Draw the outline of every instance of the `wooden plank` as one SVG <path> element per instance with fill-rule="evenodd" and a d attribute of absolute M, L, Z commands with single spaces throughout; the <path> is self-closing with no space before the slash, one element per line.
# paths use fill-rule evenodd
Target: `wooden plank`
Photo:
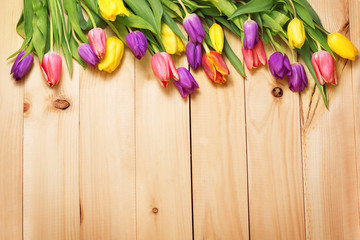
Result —
<path fill-rule="evenodd" d="M 246 152 L 244 86 L 244 81 L 228 61 L 227 63 L 231 73 L 226 84 L 222 86 L 211 83 L 202 70 L 196 71 L 194 75 L 200 87 L 191 98 L 192 157 L 193 189 L 194 223 L 194 235 L 196 240 L 209 239 L 225 239 L 230 240 L 249 239 L 248 224 L 247 177 Z M 227 34 L 230 43 L 236 53 L 241 52 L 240 41 L 232 35 Z"/>
<path fill-rule="evenodd" d="M 356 148 L 356 152 L 358 172 L 358 190 L 360 186 L 360 111 L 358 106 L 360 106 L 360 61 L 358 56 L 356 61 L 352 62 L 352 86 L 354 101 L 353 108 L 354 106 L 355 122 L 355 128 Z M 359 24 L 360 20 L 360 1 L 349 1 L 349 14 L 350 32 L 350 36 L 351 40 L 355 45 L 360 50 L 360 28 Z M 359 202 L 360 207 L 360 195 L 358 192 Z"/>
<path fill-rule="evenodd" d="M 306 213 L 306 233 L 308 239 L 360 239 L 360 234 L 358 200 L 357 169 L 355 145 L 355 134 L 354 109 L 358 110 L 358 106 L 354 106 L 351 72 L 351 65 L 349 61 L 339 60 L 337 66 L 339 81 L 338 87 L 328 86 L 330 110 L 326 110 L 317 90 L 313 98 L 302 98 L 302 105 L 307 107 L 308 111 L 302 111 L 302 133 L 304 172 L 305 205 Z M 318 12 L 326 28 L 332 32 L 339 31 L 346 34 L 349 17 L 349 1 L 322 0 L 320 1 L 310 0 L 314 7 Z"/>
<path fill-rule="evenodd" d="M 89 68 L 81 73 L 80 92 L 80 190 L 81 216 L 81 239 L 87 240 L 96 239 L 136 239 L 135 204 L 135 140 L 134 133 L 135 129 L 134 116 L 134 58 L 130 51 L 126 50 L 120 67 L 114 72 L 110 74 Z"/>
<path fill-rule="evenodd" d="M 0 239 L 5 240 L 9 239 L 14 240 L 22 239 L 22 148 L 23 114 L 23 81 L 17 82 L 9 75 L 13 62 L 5 60 L 9 56 L 21 46 L 22 40 L 14 30 L 21 12 L 20 8 L 14 8 L 14 5 L 22 6 L 21 0 L 3 2 L 0 12 L 1 22 L 7 24 L 2 24 L 1 28 L 2 36 L 0 39 L 1 46 L 7 46 L 0 48 L 0 71 L 1 75 L 0 88 L 0 94 L 1 98 L 0 105 L 0 196 Z"/>
<path fill-rule="evenodd" d="M 80 221 L 79 200 L 79 164 L 78 160 L 79 120 L 79 67 L 75 63 L 73 77 L 70 78 L 63 59 L 62 77 L 58 86 L 52 88 L 48 87 L 41 72 L 38 61 L 36 59 L 34 69 L 25 83 L 25 104 L 27 108 L 24 117 L 23 196 L 23 234 L 24 240 L 51 239 L 79 239 L 79 225 Z"/>
<path fill-rule="evenodd" d="M 299 94 L 290 92 L 287 79 L 277 81 L 271 74 L 267 66 L 248 72 L 248 78 L 245 85 L 246 89 L 246 112 L 248 155 L 249 187 L 250 235 L 252 239 L 305 239 L 305 231 L 302 174 L 301 147 L 300 125 Z M 272 93 L 279 87 L 284 95 L 277 97 Z M 273 51 L 268 45 L 266 49 L 268 59 Z"/>
<path fill-rule="evenodd" d="M 136 113 L 136 195 L 137 217 L 137 239 L 143 239 L 174 240 L 178 239 L 185 240 L 192 239 L 191 191 L 190 158 L 189 115 L 189 102 L 181 97 L 173 83 L 169 83 L 168 89 L 163 89 L 154 76 L 151 69 L 151 57 L 148 53 L 142 60 L 135 63 Z M 185 65 L 185 57 L 175 61 L 176 67 Z"/>

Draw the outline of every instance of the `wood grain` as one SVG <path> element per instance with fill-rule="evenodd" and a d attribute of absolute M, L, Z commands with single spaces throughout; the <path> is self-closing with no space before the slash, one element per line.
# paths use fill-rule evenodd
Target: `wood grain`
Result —
<path fill-rule="evenodd" d="M 193 188 L 194 220 L 194 236 L 196 240 L 209 239 L 235 239 L 249 239 L 248 224 L 247 177 L 246 152 L 244 86 L 244 80 L 236 71 L 228 61 L 227 63 L 231 73 L 226 84 L 222 86 L 210 82 L 202 69 L 193 73 L 200 87 L 191 97 L 192 158 Z M 236 53 L 241 52 L 240 41 L 228 33 L 228 40 Z"/>
<path fill-rule="evenodd" d="M 191 193 L 190 158 L 189 115 L 189 102 L 181 97 L 173 83 L 169 83 L 167 89 L 163 89 L 154 76 L 151 69 L 151 58 L 148 53 L 142 60 L 135 63 L 136 123 L 136 195 L 137 217 L 137 239 L 177 240 L 188 240 L 192 238 Z M 186 65 L 184 57 L 175 61 L 177 67 Z"/>
<path fill-rule="evenodd" d="M 8 61 L 5 59 L 20 47 L 22 40 L 14 30 L 22 9 L 12 7 L 15 5 L 21 5 L 21 0 L 12 1 L 3 2 L 0 17 L 2 24 L 1 30 L 2 36 L 0 39 L 0 45 L 5 47 L 0 47 L 0 94 L 1 98 L 0 103 L 0 194 L 0 240 L 18 240 L 22 239 L 22 153 L 23 109 L 23 93 L 24 95 L 23 85 L 24 79 L 18 83 L 9 75 L 14 60 Z"/>
<path fill-rule="evenodd" d="M 302 140 L 303 146 L 304 178 L 306 220 L 306 229 L 307 239 L 360 239 L 358 199 L 357 170 L 354 128 L 355 130 L 354 113 L 354 101 L 352 91 L 351 65 L 349 61 L 338 60 L 337 65 L 339 83 L 337 87 L 328 87 L 330 107 L 330 111 L 326 110 L 320 98 L 302 98 L 303 105 L 309 106 L 311 102 L 310 114 L 302 113 Z M 326 28 L 332 32 L 340 31 L 346 34 L 346 28 L 349 18 L 349 1 L 339 1 L 331 0 L 315 1 L 310 1 L 319 14 Z"/>
<path fill-rule="evenodd" d="M 63 59 L 62 77 L 59 84 L 53 88 L 48 87 L 37 62 L 25 84 L 25 103 L 27 110 L 24 114 L 24 118 L 23 193 L 23 232 L 24 240 L 53 239 L 79 239 L 80 212 L 79 207 L 79 164 L 78 160 L 79 124 L 79 66 L 75 65 L 73 76 L 70 78 Z"/>
<path fill-rule="evenodd" d="M 111 74 L 89 68 L 81 73 L 80 98 L 80 177 L 81 235 L 81 239 L 87 240 L 96 239 L 136 239 L 135 200 L 135 146 L 134 97 L 134 58 L 130 51 L 125 51 L 124 58 L 121 65 L 115 72 Z"/>
<path fill-rule="evenodd" d="M 305 239 L 304 209 L 303 198 L 300 123 L 299 94 L 289 91 L 287 79 L 277 80 L 272 76 L 267 66 L 259 69 L 250 71 L 246 83 L 246 108 L 249 186 L 250 238 L 255 239 Z M 280 88 L 284 94 L 277 97 L 273 95 L 273 89 Z M 274 50 L 267 48 L 267 58 Z"/>

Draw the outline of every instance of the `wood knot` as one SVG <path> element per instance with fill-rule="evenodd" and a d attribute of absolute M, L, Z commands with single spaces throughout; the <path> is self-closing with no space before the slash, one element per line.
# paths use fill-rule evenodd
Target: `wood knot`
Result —
<path fill-rule="evenodd" d="M 152 211 L 154 214 L 157 214 L 159 210 L 157 209 L 159 208 L 153 208 Z"/>
<path fill-rule="evenodd" d="M 277 87 L 275 87 L 272 91 L 273 96 L 278 98 L 283 96 L 283 90 L 281 88 Z"/>
<path fill-rule="evenodd" d="M 66 100 L 60 99 L 58 99 L 54 101 L 54 107 L 61 110 L 65 110 L 70 107 L 70 103 Z"/>
<path fill-rule="evenodd" d="M 30 107 L 30 103 L 28 102 L 24 102 L 23 109 L 23 111 L 24 113 L 28 111 Z"/>

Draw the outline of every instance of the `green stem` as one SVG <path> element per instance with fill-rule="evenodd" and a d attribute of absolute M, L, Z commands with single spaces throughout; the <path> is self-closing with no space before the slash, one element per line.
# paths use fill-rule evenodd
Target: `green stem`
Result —
<path fill-rule="evenodd" d="M 183 0 L 178 0 L 178 1 L 183 9 L 185 13 L 185 15 L 188 15 L 188 12 L 185 6 L 182 1 Z"/>
<path fill-rule="evenodd" d="M 289 0 L 290 4 L 293 9 L 294 13 L 294 18 L 298 17 L 297 16 L 296 10 L 294 4 L 292 0 Z"/>
<path fill-rule="evenodd" d="M 71 29 L 72 33 L 73 36 L 75 40 L 79 45 L 79 47 L 82 43 L 77 37 L 75 31 L 74 33 L 74 29 Z"/>
<path fill-rule="evenodd" d="M 104 19 L 103 19 L 107 24 L 113 31 L 117 36 L 120 40 L 124 42 L 124 40 L 118 31 L 113 23 L 108 20 Z"/>
<path fill-rule="evenodd" d="M 321 45 L 320 44 L 317 40 L 315 40 L 318 50 L 319 51 L 323 50 L 322 49 Z"/>
<path fill-rule="evenodd" d="M 297 61 L 295 57 L 294 49 L 292 47 L 286 38 L 281 34 L 279 34 L 279 35 L 284 42 L 286 43 L 290 50 L 292 55 L 293 63 L 296 63 Z"/>
<path fill-rule="evenodd" d="M 160 52 L 159 48 L 154 44 L 152 44 L 152 46 L 154 49 L 155 53 Z"/>
<path fill-rule="evenodd" d="M 97 27 L 94 19 L 91 13 L 91 12 L 87 6 L 81 1 L 80 0 L 81 5 L 84 9 L 88 15 L 91 21 L 94 28 L 95 28 Z"/>
<path fill-rule="evenodd" d="M 126 27 L 128 30 L 130 34 L 132 31 L 133 30 L 129 27 Z"/>
<path fill-rule="evenodd" d="M 327 35 L 331 34 L 329 33 L 331 32 L 329 32 L 325 29 L 316 23 L 313 24 L 321 31 Z"/>
<path fill-rule="evenodd" d="M 53 52 L 53 46 L 54 42 L 53 35 L 53 24 L 51 14 L 50 16 L 50 52 Z"/>
<path fill-rule="evenodd" d="M 210 50 L 208 46 L 204 40 L 202 43 L 202 44 L 204 48 L 206 53 L 209 53 L 210 51 Z"/>

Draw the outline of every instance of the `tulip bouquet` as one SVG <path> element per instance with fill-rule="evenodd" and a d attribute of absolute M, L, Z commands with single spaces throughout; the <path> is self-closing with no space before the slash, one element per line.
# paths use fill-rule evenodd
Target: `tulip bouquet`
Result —
<path fill-rule="evenodd" d="M 210 80 L 214 83 L 221 84 L 225 83 L 230 72 L 224 59 L 225 56 L 242 76 L 246 77 L 242 62 L 239 57 L 239 53 L 234 52 L 226 39 L 224 27 L 241 39 L 243 57 L 246 67 L 250 71 L 263 65 L 267 65 L 272 75 L 277 79 L 287 78 L 290 90 L 294 92 L 301 92 L 308 86 L 308 80 L 304 66 L 297 61 L 297 53 L 302 57 L 323 97 L 324 103 L 328 108 L 328 97 L 326 91 L 326 83 L 337 85 L 336 64 L 336 54 L 345 59 L 355 60 L 358 50 L 347 38 L 339 33 L 329 33 L 323 26 L 316 12 L 306 0 L 246 0 L 242 1 L 228 0 L 24 0 L 24 9 L 16 28 L 19 35 L 24 38 L 23 46 L 9 58 L 17 57 L 11 71 L 15 80 L 22 79 L 33 64 L 33 55 L 37 55 L 45 78 L 50 87 L 56 86 L 60 79 L 62 60 L 59 54 L 61 50 L 71 76 L 73 58 L 85 68 L 87 64 L 94 68 L 111 73 L 120 65 L 126 45 L 137 59 L 141 59 L 148 50 L 152 56 L 151 63 L 154 74 L 165 89 L 171 79 L 183 98 L 194 92 L 199 86 L 188 68 L 176 68 L 171 55 L 180 55 L 185 52 L 190 68 L 195 71 L 202 68 Z M 264 42 L 273 48 L 274 52 L 268 59 L 264 49 Z M 107 26 L 114 32 L 114 36 L 107 37 L 104 30 Z M 283 46 L 287 46 L 291 53 L 290 59 L 285 53 Z M 181 24 L 186 33 L 181 30 Z"/>

